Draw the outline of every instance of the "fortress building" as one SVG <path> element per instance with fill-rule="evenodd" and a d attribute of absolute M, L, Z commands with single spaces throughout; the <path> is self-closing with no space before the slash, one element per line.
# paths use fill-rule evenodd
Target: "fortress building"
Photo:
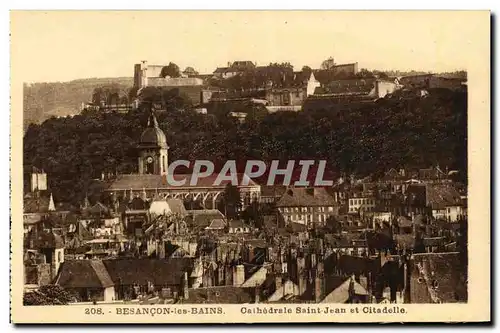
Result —
<path fill-rule="evenodd" d="M 149 64 L 145 61 L 143 61 L 139 64 L 134 64 L 134 86 L 140 89 L 148 86 L 159 87 L 167 87 L 171 88 L 180 87 L 184 87 L 203 86 L 203 80 L 199 78 L 191 77 L 177 77 L 179 78 L 163 77 L 161 76 L 162 70 L 166 65 L 155 65 Z"/>
<path fill-rule="evenodd" d="M 220 185 L 214 185 L 217 174 L 199 179 L 194 186 L 190 184 L 191 174 L 174 174 L 173 178 L 177 181 L 185 181 L 183 186 L 172 186 L 167 183 L 168 163 L 168 147 L 165 134 L 160 128 L 153 111 L 151 109 L 147 125 L 140 138 L 138 145 L 138 174 L 119 175 L 111 181 L 106 190 L 116 201 L 119 197 L 131 200 L 136 197 L 149 201 L 156 199 L 178 198 L 184 200 L 191 200 L 199 202 L 204 208 L 215 208 L 218 202 L 222 197 L 229 181 L 222 181 Z M 260 197 L 260 186 L 250 179 L 248 185 L 238 186 L 244 207 Z M 238 174 L 239 184 L 244 175 Z"/>

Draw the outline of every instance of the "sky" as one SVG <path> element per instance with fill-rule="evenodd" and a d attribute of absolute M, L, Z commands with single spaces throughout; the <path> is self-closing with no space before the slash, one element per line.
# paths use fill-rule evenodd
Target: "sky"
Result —
<path fill-rule="evenodd" d="M 11 74 L 23 82 L 43 82 L 66 81 L 80 78 L 133 76 L 133 65 L 145 59 L 151 64 L 167 64 L 172 61 L 182 67 L 191 66 L 201 73 L 212 73 L 216 67 L 225 66 L 229 61 L 248 60 L 264 65 L 274 62 L 290 62 L 298 71 L 304 64 L 317 69 L 323 60 L 332 56 L 338 64 L 358 62 L 359 68 L 387 70 L 394 69 L 440 72 L 466 69 L 486 51 L 476 36 L 484 31 L 473 20 L 488 19 L 490 14 L 479 16 L 479 12 L 379 12 L 287 11 L 200 11 L 196 12 L 174 11 L 61 11 L 43 12 L 13 11 L 11 15 Z"/>

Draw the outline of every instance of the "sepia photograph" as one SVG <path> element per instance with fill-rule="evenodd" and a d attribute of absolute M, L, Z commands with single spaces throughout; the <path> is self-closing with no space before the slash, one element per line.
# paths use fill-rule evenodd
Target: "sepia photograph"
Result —
<path fill-rule="evenodd" d="M 434 321 L 461 321 L 445 306 L 457 306 L 464 320 L 474 320 L 473 313 L 483 313 L 477 318 L 489 319 L 489 280 L 489 243 L 489 166 L 489 12 L 259 11 L 11 11 L 12 132 L 12 155 L 11 168 L 12 214 L 12 315 L 20 322 L 249 322 L 297 321 L 301 322 L 425 321 L 423 311 Z"/>

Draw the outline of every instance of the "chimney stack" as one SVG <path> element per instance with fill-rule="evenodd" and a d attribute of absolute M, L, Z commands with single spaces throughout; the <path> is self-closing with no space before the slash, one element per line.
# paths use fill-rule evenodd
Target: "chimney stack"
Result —
<path fill-rule="evenodd" d="M 183 281 L 183 296 L 185 300 L 189 299 L 188 282 L 188 273 L 186 272 L 184 272 Z"/>
<path fill-rule="evenodd" d="M 242 264 L 234 266 L 233 279 L 233 286 L 239 287 L 240 286 L 244 283 L 245 276 L 244 267 Z"/>
<path fill-rule="evenodd" d="M 260 301 L 260 288 L 258 287 L 257 286 L 254 290 L 255 295 L 254 296 L 254 300 L 255 304 L 258 304 Z"/>

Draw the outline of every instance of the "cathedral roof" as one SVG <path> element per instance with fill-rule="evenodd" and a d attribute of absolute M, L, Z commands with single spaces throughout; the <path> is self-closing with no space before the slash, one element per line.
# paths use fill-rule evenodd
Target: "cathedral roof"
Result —
<path fill-rule="evenodd" d="M 140 141 L 140 145 L 145 146 L 154 146 L 167 147 L 167 142 L 166 137 L 164 133 L 160 128 L 153 112 L 151 111 L 148 121 L 147 127 L 142 133 Z"/>
<path fill-rule="evenodd" d="M 131 175 L 120 175 L 112 182 L 108 188 L 108 190 L 124 190 L 135 189 L 133 190 L 151 189 L 180 188 L 178 189 L 187 188 L 215 188 L 223 190 L 230 181 L 228 180 L 224 180 L 218 185 L 214 185 L 218 175 L 214 174 L 206 177 L 201 177 L 194 185 L 190 185 L 192 174 L 177 174 L 173 175 L 173 179 L 177 181 L 185 181 L 184 186 L 173 186 L 169 185 L 166 176 L 155 175 L 129 174 Z M 237 174 L 238 183 L 241 184 L 242 179 L 248 177 L 243 174 Z M 243 187 L 250 187 L 259 186 L 251 179 L 249 179 L 249 185 Z"/>

